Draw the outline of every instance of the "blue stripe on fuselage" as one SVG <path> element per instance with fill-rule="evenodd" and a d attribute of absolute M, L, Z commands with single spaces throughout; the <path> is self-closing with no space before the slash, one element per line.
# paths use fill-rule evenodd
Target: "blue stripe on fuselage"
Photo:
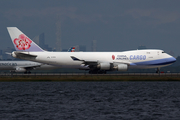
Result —
<path fill-rule="evenodd" d="M 162 59 L 148 61 L 133 63 L 129 64 L 134 66 L 135 65 L 141 65 L 145 66 L 145 65 L 149 66 L 154 65 L 164 65 L 173 63 L 177 60 L 173 57 L 168 58 Z"/>

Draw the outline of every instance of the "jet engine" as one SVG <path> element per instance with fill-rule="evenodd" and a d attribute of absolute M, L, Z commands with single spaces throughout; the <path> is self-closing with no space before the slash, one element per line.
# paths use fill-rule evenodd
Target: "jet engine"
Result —
<path fill-rule="evenodd" d="M 119 71 L 127 71 L 128 69 L 128 65 L 126 64 L 118 64 L 117 69 Z"/>
<path fill-rule="evenodd" d="M 123 71 L 127 71 L 128 69 L 128 65 L 126 64 L 118 64 L 104 63 L 99 63 L 97 66 L 97 68 L 101 70 L 106 70 L 104 71 L 109 70 L 114 70 Z"/>
<path fill-rule="evenodd" d="M 19 68 L 16 68 L 15 72 L 26 72 L 26 69 L 18 67 Z"/>
<path fill-rule="evenodd" d="M 101 70 L 110 70 L 111 64 L 109 63 L 99 63 L 99 65 L 97 67 Z"/>

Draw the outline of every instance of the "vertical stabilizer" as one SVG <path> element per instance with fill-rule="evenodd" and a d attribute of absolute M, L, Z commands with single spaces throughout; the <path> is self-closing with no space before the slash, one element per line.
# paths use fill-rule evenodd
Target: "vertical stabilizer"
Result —
<path fill-rule="evenodd" d="M 75 47 L 70 47 L 72 48 L 68 48 L 70 49 L 66 52 L 75 52 Z"/>
<path fill-rule="evenodd" d="M 14 46 L 16 50 L 16 51 L 31 52 L 43 52 L 44 50 L 42 49 L 35 43 L 23 33 L 17 28 L 15 27 L 7 27 L 7 29 L 8 31 Z"/>

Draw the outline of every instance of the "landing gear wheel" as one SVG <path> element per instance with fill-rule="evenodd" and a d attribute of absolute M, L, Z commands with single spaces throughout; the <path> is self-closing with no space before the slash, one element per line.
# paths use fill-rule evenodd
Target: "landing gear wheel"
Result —
<path fill-rule="evenodd" d="M 106 74 L 106 71 L 104 70 L 91 70 L 90 69 L 89 74 Z"/>
<path fill-rule="evenodd" d="M 160 68 L 157 68 L 156 73 L 160 73 Z"/>

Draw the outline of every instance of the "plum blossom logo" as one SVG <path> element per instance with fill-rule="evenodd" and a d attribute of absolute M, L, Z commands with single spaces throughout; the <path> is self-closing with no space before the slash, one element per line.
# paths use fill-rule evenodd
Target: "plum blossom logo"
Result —
<path fill-rule="evenodd" d="M 115 58 L 115 56 L 113 54 L 112 57 L 113 61 Z"/>
<path fill-rule="evenodd" d="M 28 49 L 32 46 L 30 45 L 32 42 L 28 37 L 23 34 L 22 34 L 20 35 L 19 36 L 19 37 L 14 39 L 14 43 L 19 50 L 23 50 Z"/>

